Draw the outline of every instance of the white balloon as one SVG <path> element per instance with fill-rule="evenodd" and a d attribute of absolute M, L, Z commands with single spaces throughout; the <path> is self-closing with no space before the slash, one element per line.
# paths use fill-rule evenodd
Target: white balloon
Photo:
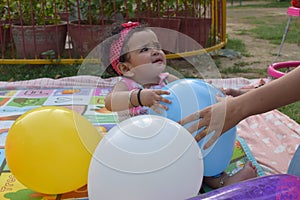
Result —
<path fill-rule="evenodd" d="M 197 195 L 201 186 L 203 177 L 203 158 L 199 146 L 190 133 L 183 127 L 177 123 L 164 117 L 152 115 L 142 115 L 128 119 L 113 127 L 101 141 L 95 151 L 90 164 L 88 179 L 88 189 L 89 199 L 94 200 L 118 200 L 122 199 L 135 200 L 164 200 L 168 199 L 177 200 L 183 200 Z"/>

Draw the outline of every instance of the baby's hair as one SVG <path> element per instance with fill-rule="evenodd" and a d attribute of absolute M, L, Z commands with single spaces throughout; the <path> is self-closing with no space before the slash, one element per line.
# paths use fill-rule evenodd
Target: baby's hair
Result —
<path fill-rule="evenodd" d="M 109 39 L 104 42 L 101 49 L 101 53 L 100 57 L 101 61 L 106 68 L 105 72 L 112 76 L 119 76 L 118 74 L 113 68 L 110 61 L 110 49 L 112 44 L 115 40 L 119 39 L 120 35 L 121 32 L 124 28 L 120 22 L 117 22 L 112 25 L 111 30 L 111 34 L 109 35 Z M 140 25 L 131 29 L 126 36 L 123 43 L 121 50 L 119 61 L 121 62 L 125 62 L 129 60 L 130 59 L 127 53 L 126 52 L 126 45 L 128 41 L 134 33 L 145 30 L 146 27 L 144 23 Z"/>

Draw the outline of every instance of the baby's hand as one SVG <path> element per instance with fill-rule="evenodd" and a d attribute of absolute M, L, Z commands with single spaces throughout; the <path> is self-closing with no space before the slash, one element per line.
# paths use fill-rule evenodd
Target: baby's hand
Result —
<path fill-rule="evenodd" d="M 146 89 L 143 89 L 141 92 L 141 103 L 145 106 L 151 107 L 153 110 L 159 113 L 162 112 L 157 108 L 160 108 L 166 110 L 168 109 L 168 107 L 164 105 L 163 105 L 159 102 L 162 102 L 170 104 L 171 102 L 171 101 L 161 96 L 162 95 L 168 95 L 171 93 L 165 90 Z"/>
<path fill-rule="evenodd" d="M 238 89 L 228 88 L 226 89 L 222 88 L 221 91 L 225 94 L 229 96 L 233 96 L 234 97 L 239 96 L 248 91 L 250 90 L 246 89 Z"/>

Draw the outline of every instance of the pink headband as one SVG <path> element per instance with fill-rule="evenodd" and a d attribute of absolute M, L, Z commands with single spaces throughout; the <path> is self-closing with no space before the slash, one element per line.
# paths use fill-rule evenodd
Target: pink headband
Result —
<path fill-rule="evenodd" d="M 138 26 L 140 24 L 137 22 L 129 22 L 122 24 L 122 25 L 124 29 L 121 31 L 120 36 L 117 40 L 112 43 L 110 50 L 110 62 L 114 70 L 120 75 L 122 74 L 118 68 L 119 60 L 121 52 L 121 51 L 125 38 L 129 31 Z"/>

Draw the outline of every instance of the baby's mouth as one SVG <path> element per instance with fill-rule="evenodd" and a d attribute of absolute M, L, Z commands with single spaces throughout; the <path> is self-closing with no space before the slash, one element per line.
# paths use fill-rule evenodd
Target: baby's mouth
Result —
<path fill-rule="evenodd" d="M 158 62 L 162 63 L 164 61 L 162 59 L 158 58 L 156 59 L 151 63 L 160 63 Z"/>

